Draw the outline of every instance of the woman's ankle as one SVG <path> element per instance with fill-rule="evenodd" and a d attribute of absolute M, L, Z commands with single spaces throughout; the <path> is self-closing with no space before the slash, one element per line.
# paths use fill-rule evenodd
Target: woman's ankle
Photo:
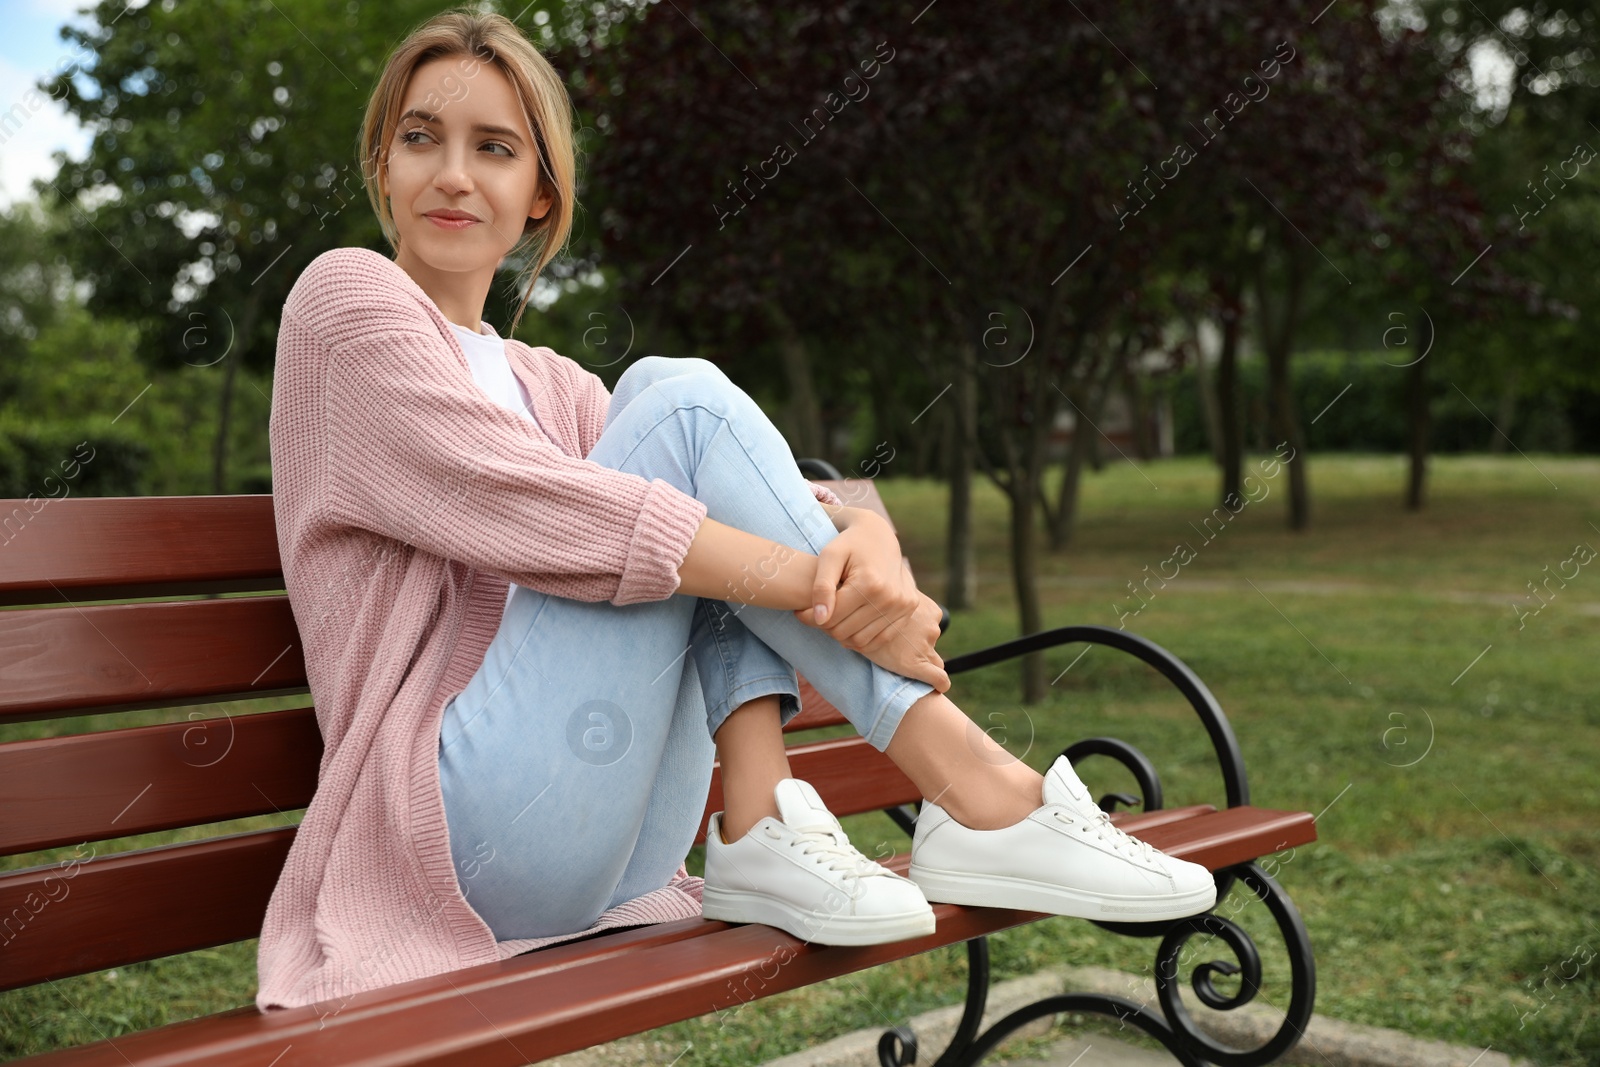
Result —
<path fill-rule="evenodd" d="M 892 737 L 885 753 L 912 779 L 926 798 L 934 802 L 963 825 L 976 829 L 1000 829 L 1021 821 L 1042 804 L 1043 776 L 1017 759 L 943 694 L 930 693 L 911 705 Z"/>
<path fill-rule="evenodd" d="M 768 695 L 746 702 L 732 712 L 714 735 L 722 770 L 724 809 L 721 821 L 725 840 L 731 844 L 763 818 L 780 816 L 774 794 L 777 783 L 791 775 L 780 723 L 780 705 L 778 696 Z"/>
<path fill-rule="evenodd" d="M 730 844 L 738 840 L 765 817 L 781 818 L 775 800 L 769 791 L 764 805 L 760 802 L 759 797 L 753 794 L 736 805 L 730 798 L 726 803 L 720 822 L 724 843 Z"/>
<path fill-rule="evenodd" d="M 1042 777 L 1019 761 L 1004 767 L 992 767 L 993 773 L 984 775 L 985 781 L 970 780 L 953 784 L 936 803 L 961 825 L 977 830 L 998 830 L 1017 824 L 1042 805 Z"/>

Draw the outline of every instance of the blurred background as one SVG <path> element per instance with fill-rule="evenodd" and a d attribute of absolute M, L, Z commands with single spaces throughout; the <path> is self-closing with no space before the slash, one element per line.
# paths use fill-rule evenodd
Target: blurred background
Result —
<path fill-rule="evenodd" d="M 1318 1009 L 1328 1015 L 1557 1063 L 1600 1063 L 1594 952 L 1600 941 L 1600 721 L 1592 653 L 1600 590 L 1584 568 L 1600 543 L 1600 196 L 1600 4 L 1461 0 L 1264 2 L 535 2 L 477 5 L 512 17 L 564 75 L 580 117 L 580 212 L 568 251 L 540 278 L 516 336 L 571 358 L 611 383 L 640 354 L 707 357 L 759 400 L 801 456 L 877 482 L 924 589 L 953 609 L 945 656 L 1053 626 L 1087 622 L 1136 630 L 1174 650 L 1205 678 L 1235 721 L 1261 805 L 1318 811 L 1321 838 L 1278 873 L 1306 914 L 1321 965 Z M 0 498 L 271 492 L 267 435 L 278 313 L 300 270 L 330 247 L 384 245 L 354 150 L 362 109 L 390 47 L 443 4 L 404 0 L 164 0 L 141 5 L 10 0 L 0 58 Z M 1113 731 L 1168 761 L 1169 805 L 1217 794 L 1202 734 L 1160 685 L 1099 653 L 1067 648 L 956 684 L 989 732 L 1037 767 L 1078 736 Z M 253 990 L 253 944 L 0 996 L 7 1052 L 22 1053 L 245 1002 Z M 871 1009 L 830 986 L 777 998 L 804 1005 L 694 1043 L 702 1062 L 759 1062 L 809 1039 L 954 999 L 960 964 L 940 955 L 871 972 Z M 1066 962 L 1148 967 L 1088 924 L 1051 919 L 996 939 L 1001 976 Z M 519 300 L 512 261 L 484 316 L 504 332 Z M 79 472 L 65 483 L 45 477 L 75 455 Z"/>

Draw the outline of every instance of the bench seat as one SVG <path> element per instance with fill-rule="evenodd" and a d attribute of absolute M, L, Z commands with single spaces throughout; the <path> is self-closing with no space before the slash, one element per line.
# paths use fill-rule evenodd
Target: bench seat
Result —
<path fill-rule="evenodd" d="M 715 1011 L 1043 918 L 1033 912 L 934 904 L 937 927 L 932 935 L 869 947 L 812 946 L 772 927 L 690 919 L 614 932 L 352 997 L 345 1002 L 263 1013 L 247 1008 L 16 1062 L 88 1067 L 165 1067 L 201 1063 L 227 1067 L 263 1067 L 292 1049 L 292 1064 L 341 1064 L 355 1067 L 412 1064 L 514 1067 Z M 1217 869 L 1314 840 L 1311 815 L 1245 806 L 1220 810 L 1199 806 L 1140 814 L 1118 813 L 1113 819 L 1124 829 L 1168 853 Z M 911 857 L 900 853 L 885 864 L 903 874 Z M 324 1025 L 328 1012 L 337 1011 L 339 1026 Z"/>
<path fill-rule="evenodd" d="M 0 873 L 0 991 L 254 938 L 297 828 L 286 825 L 127 851 L 116 839 L 303 810 L 314 794 L 322 747 L 313 707 L 228 714 L 230 701 L 309 693 L 301 646 L 283 584 L 270 496 L 64 499 L 37 511 L 8 544 L 0 585 L 1 725 L 67 716 L 114 716 L 134 710 L 221 706 L 179 721 L 0 743 L 0 857 L 71 848 L 76 859 Z M 1007 1019 L 977 1035 L 988 979 L 986 935 L 1041 918 L 1037 913 L 938 904 L 934 934 L 873 947 L 812 946 L 771 927 L 691 919 L 598 934 L 490 964 L 370 991 L 339 1002 L 261 1013 L 251 1006 L 18 1061 L 27 1064 L 175 1065 L 430 1064 L 521 1065 L 948 945 L 965 944 L 970 963 L 967 1003 L 952 1056 L 977 1056 L 1010 1032 Z M 1238 745 L 1215 697 L 1178 660 L 1140 637 L 1099 627 L 1064 627 L 947 660 L 950 675 L 1071 642 L 1101 643 L 1137 657 L 1167 678 L 1197 712 L 1219 758 L 1227 804 L 1164 809 L 1154 765 L 1139 751 L 1112 738 L 1088 738 L 1067 749 L 1068 758 L 1113 757 L 1134 773 L 1144 810 L 1115 812 L 1116 823 L 1157 848 L 1216 870 L 1221 889 L 1242 881 L 1268 905 L 1288 945 L 1295 978 L 1285 1026 L 1267 1044 L 1231 1062 L 1266 1063 L 1292 1045 L 1310 1012 L 1314 982 L 1309 941 L 1287 895 L 1252 861 L 1316 839 L 1312 816 L 1252 806 Z M 918 792 L 899 769 L 858 735 L 807 739 L 845 719 L 801 678 L 801 714 L 785 726 L 791 765 L 839 816 L 884 811 L 903 832 L 911 828 Z M 1116 998 L 1076 996 L 1041 1000 L 1024 1011 L 1083 1010 L 1110 1013 L 1158 1038 L 1185 1064 L 1216 1055 L 1180 1009 L 1162 1000 L 1165 1018 Z M 1185 938 L 1217 934 L 1237 945 L 1228 918 L 1212 914 L 1163 924 L 1101 923 L 1115 932 L 1163 936 L 1157 962 L 1158 988 Z M 888 516 L 871 481 L 819 479 L 848 501 Z M 899 1028 L 885 1062 L 908 1063 L 915 1036 Z M 714 774 L 696 842 L 704 840 L 706 816 L 722 807 L 720 767 Z M 1248 952 L 1243 987 L 1254 995 Z M 885 861 L 903 873 L 909 855 Z"/>

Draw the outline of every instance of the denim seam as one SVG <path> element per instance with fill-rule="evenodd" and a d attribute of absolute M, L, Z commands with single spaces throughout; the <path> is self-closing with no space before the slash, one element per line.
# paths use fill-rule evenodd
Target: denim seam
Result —
<path fill-rule="evenodd" d="M 717 625 L 714 613 L 716 609 L 703 604 L 699 610 L 704 610 L 712 621 L 709 628 L 716 652 L 724 673 L 722 691 L 731 692 L 735 685 L 735 669 L 731 661 L 737 657 L 730 655 L 729 646 L 725 643 L 723 630 Z M 731 706 L 728 713 L 731 714 Z"/>
<path fill-rule="evenodd" d="M 789 509 L 781 494 L 772 484 L 765 471 L 753 460 L 751 447 L 737 434 L 735 422 L 726 415 L 701 402 L 697 401 L 689 404 L 679 404 L 663 414 L 657 422 L 642 432 L 628 451 L 617 463 L 619 470 L 628 461 L 648 436 L 675 414 L 690 409 L 700 410 L 719 420 L 721 426 L 718 432 L 725 429 L 740 446 L 751 466 L 781 506 L 809 551 L 817 551 L 811 548 L 811 538 L 807 535 L 806 527 Z M 717 434 L 713 434 L 710 440 L 714 440 Z"/>

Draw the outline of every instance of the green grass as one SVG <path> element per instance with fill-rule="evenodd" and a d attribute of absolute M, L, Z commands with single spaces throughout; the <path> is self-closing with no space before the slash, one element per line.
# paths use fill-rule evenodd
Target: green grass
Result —
<path fill-rule="evenodd" d="M 1214 505 L 1215 471 L 1199 459 L 1114 465 L 1085 478 L 1082 522 L 1069 549 L 1043 557 L 1041 581 L 1047 625 L 1118 622 L 1116 605 L 1137 606 L 1126 584 L 1153 572 L 1184 541 L 1196 554 L 1128 625 L 1183 658 L 1215 692 L 1239 734 L 1257 805 L 1320 812 L 1318 842 L 1277 858 L 1276 875 L 1301 909 L 1317 952 L 1319 1013 L 1563 1065 L 1600 1061 L 1596 956 L 1600 951 L 1600 702 L 1593 697 L 1594 624 L 1600 612 L 1600 575 L 1587 566 L 1520 628 L 1512 603 L 1535 606 L 1526 586 L 1556 572 L 1581 541 L 1600 548 L 1600 460 L 1556 457 L 1447 457 L 1435 461 L 1426 510 L 1408 514 L 1399 505 L 1403 466 L 1397 457 L 1313 457 L 1313 529 L 1297 535 L 1284 529 L 1284 476 L 1208 543 L 1194 530 Z M 1223 799 L 1207 739 L 1189 711 L 1153 673 L 1102 648 L 1073 663 L 1082 646 L 1048 652 L 1049 698 L 1039 705 L 1020 704 L 1014 664 L 956 677 L 952 697 L 1032 766 L 1043 768 L 1072 739 L 1109 733 L 1137 745 L 1158 764 L 1170 805 Z M 959 998 L 965 964 L 959 949 L 945 949 L 655 1032 L 663 1063 L 752 1064 L 861 1026 L 886 1026 Z M 254 942 L 0 994 L 0 1054 L 13 1055 L 76 1043 L 245 1003 L 254 992 Z M 1155 945 L 1106 934 L 1079 920 L 1049 919 L 992 938 L 997 980 L 1054 965 L 1095 964 L 1148 973 Z M 1004 501 L 991 486 L 977 488 L 978 607 L 957 615 L 940 647 L 947 657 L 1015 636 Z M 942 596 L 945 491 L 931 482 L 883 481 L 880 486 L 924 589 Z M 1248 904 L 1235 914 L 1264 952 L 1263 1002 L 1282 1006 L 1287 968 L 1263 907 Z M 846 821 L 862 851 L 906 842 L 881 816 Z M 1125 773 L 1103 760 L 1082 767 L 1094 790 L 1132 789 Z M 1227 951 L 1194 942 L 1184 970 Z"/>

